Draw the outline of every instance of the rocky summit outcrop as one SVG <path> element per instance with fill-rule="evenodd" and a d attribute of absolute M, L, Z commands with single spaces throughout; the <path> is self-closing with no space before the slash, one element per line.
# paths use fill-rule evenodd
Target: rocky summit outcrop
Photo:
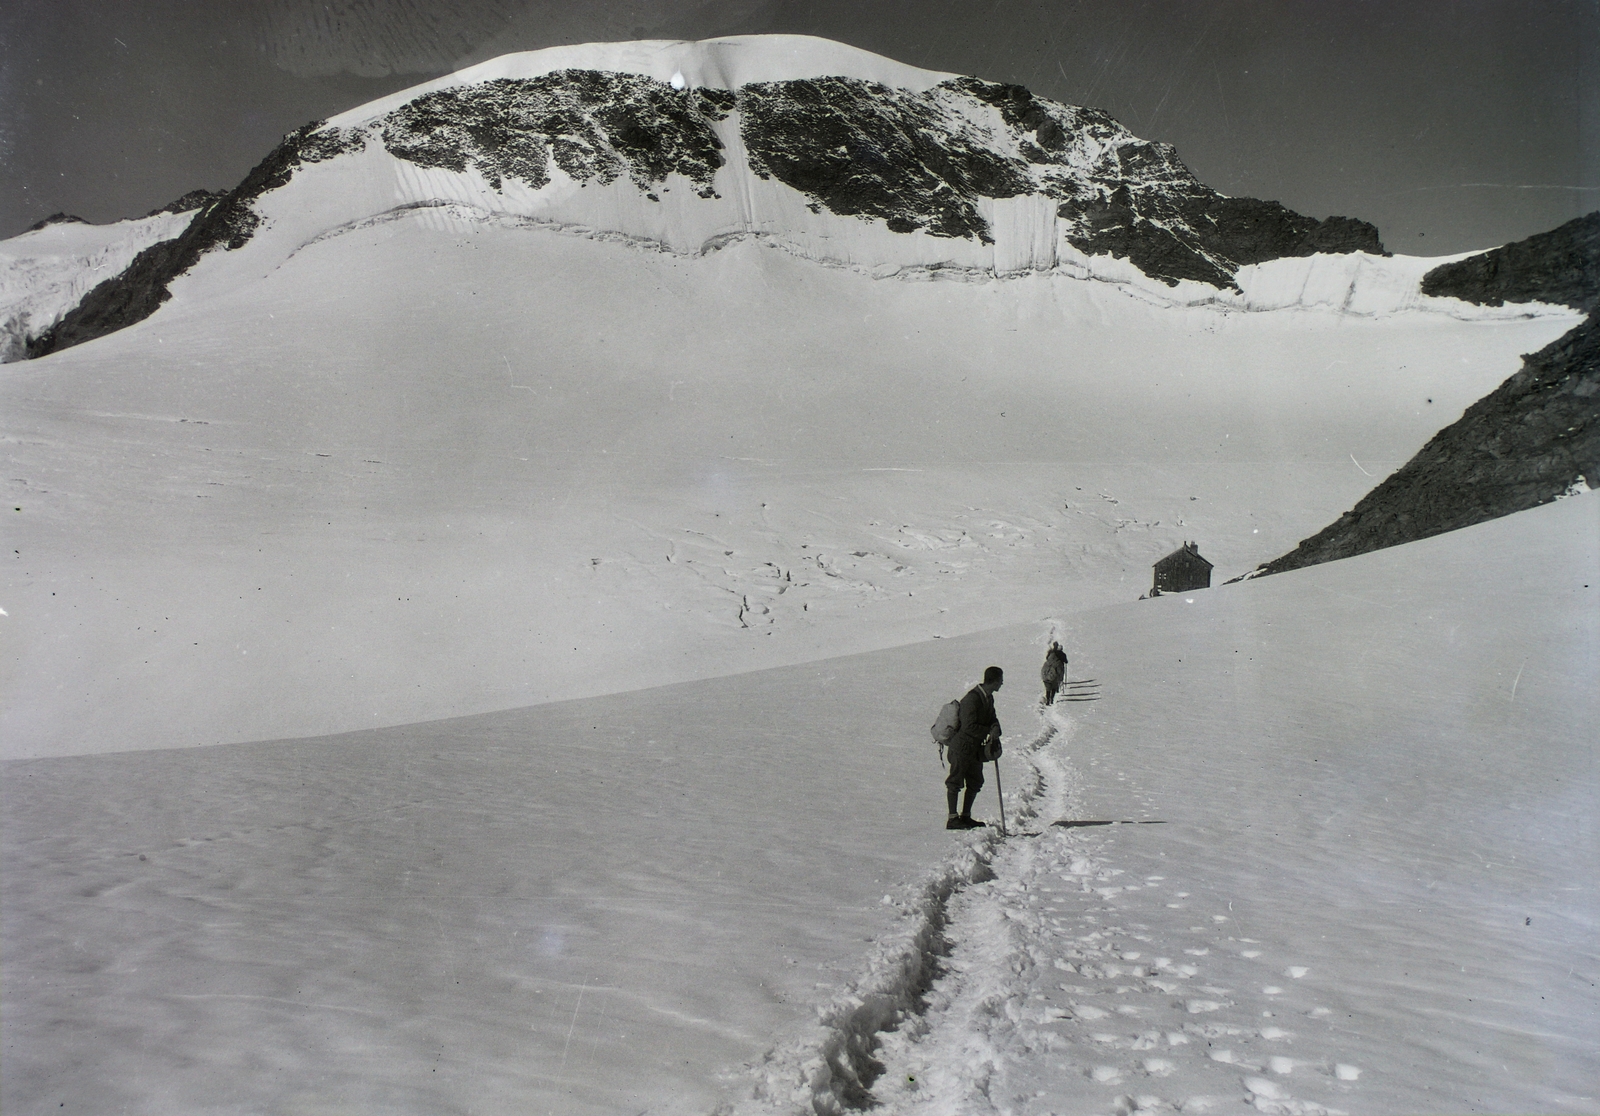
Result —
<path fill-rule="evenodd" d="M 1454 297 L 1480 305 L 1537 302 L 1561 304 L 1588 312 L 1600 305 L 1600 210 L 1566 223 L 1550 231 L 1439 266 L 1425 274 L 1421 289 L 1426 295 Z"/>
<path fill-rule="evenodd" d="M 1439 432 L 1411 459 L 1330 526 L 1302 542 L 1291 552 L 1260 567 L 1251 576 L 1282 572 L 1425 538 L 1547 503 L 1571 491 L 1576 483 L 1600 488 L 1600 311 L 1593 311 L 1583 323 L 1542 350 L 1524 358 L 1523 367 L 1497 389 L 1467 409 L 1460 420 Z"/>
<path fill-rule="evenodd" d="M 549 184 L 551 163 L 574 180 L 609 184 L 626 173 L 640 190 L 649 191 L 675 172 L 691 180 L 706 198 L 712 196 L 711 179 L 723 162 L 722 145 L 707 121 L 724 116 L 732 95 L 712 90 L 684 91 L 639 75 L 569 69 L 524 80 L 504 79 L 425 94 L 387 116 L 378 130 L 389 153 L 418 164 L 461 172 L 473 166 L 498 190 L 506 178 L 516 178 L 535 190 Z"/>
<path fill-rule="evenodd" d="M 780 181 L 834 214 L 883 220 L 892 232 L 988 240 L 978 200 L 1038 193 L 1059 201 L 1058 215 L 1070 225 L 1066 239 L 1087 253 L 1128 257 L 1148 275 L 1172 283 L 1185 278 L 1227 287 L 1239 265 L 1319 252 L 1384 251 L 1374 226 L 1340 216 L 1317 222 L 1271 202 L 1223 197 L 1197 181 L 1168 145 L 1139 140 L 1104 113 L 1038 99 L 1022 87 L 959 77 L 925 91 L 899 89 L 871 80 L 838 76 L 745 84 L 736 90 L 676 88 L 640 75 L 566 69 L 527 80 L 503 79 L 425 94 L 385 117 L 376 128 L 390 154 L 422 165 L 461 171 L 473 166 L 495 187 L 512 177 L 537 190 L 548 184 L 551 164 L 577 181 L 607 184 L 626 173 L 640 190 L 651 192 L 675 172 L 691 180 L 701 197 L 715 197 L 711 179 L 724 163 L 723 146 L 710 125 L 736 112 L 751 173 Z M 985 126 L 981 106 L 999 108 L 1006 130 L 999 134 Z"/>
<path fill-rule="evenodd" d="M 1239 267 L 1287 256 L 1384 251 L 1375 227 L 1350 218 L 1311 219 L 1271 202 L 1225 197 L 1196 180 L 1170 146 L 1137 138 L 1102 111 L 1044 101 L 1020 86 L 927 74 L 928 86 L 908 89 L 857 75 L 747 80 L 732 89 L 598 68 L 567 67 L 519 76 L 470 79 L 421 91 L 406 101 L 340 117 L 347 126 L 310 124 L 293 133 L 232 192 L 185 197 L 202 206 L 182 236 L 146 249 L 122 275 L 93 289 L 77 308 L 28 346 L 33 357 L 89 340 L 147 317 L 168 297 L 168 285 L 210 251 L 236 249 L 250 240 L 262 220 L 254 201 L 287 184 L 300 164 L 378 153 L 425 170 L 438 188 L 437 171 L 462 177 L 414 204 L 483 191 L 487 211 L 500 211 L 514 182 L 524 205 L 571 185 L 630 188 L 653 204 L 662 202 L 672 175 L 687 180 L 689 197 L 673 196 L 674 206 L 701 207 L 723 237 L 736 227 L 719 189 L 752 196 L 755 183 L 779 183 L 810 212 L 873 222 L 891 239 L 911 233 L 979 246 L 997 244 L 992 222 L 1007 199 L 1034 199 L 1005 210 L 1010 246 L 1022 240 L 1042 248 L 994 272 L 1057 266 L 1056 245 L 1069 245 L 1086 257 L 1118 257 L 1172 287 L 1185 280 L 1231 289 Z M 747 228 L 773 232 L 774 212 L 746 216 Z M 963 249 L 948 260 L 969 268 L 980 254 Z M 649 240 L 649 229 L 609 229 Z M 346 225 L 374 215 L 350 213 Z"/>

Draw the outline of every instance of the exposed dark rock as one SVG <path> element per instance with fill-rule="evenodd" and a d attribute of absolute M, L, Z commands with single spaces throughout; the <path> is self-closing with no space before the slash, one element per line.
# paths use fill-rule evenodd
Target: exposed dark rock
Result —
<path fill-rule="evenodd" d="M 1421 539 L 1547 503 L 1566 492 L 1581 475 L 1589 487 L 1600 487 L 1600 312 L 1593 311 L 1585 322 L 1524 361 L 1523 367 L 1496 390 L 1468 408 L 1460 420 L 1436 434 L 1422 450 L 1330 526 L 1303 542 L 1293 551 L 1259 568 L 1257 574 L 1282 572 Z"/>
<path fill-rule="evenodd" d="M 1600 305 L 1600 210 L 1541 234 L 1434 268 L 1423 277 L 1421 289 L 1427 295 L 1456 297 L 1476 304 L 1498 306 L 1508 302 L 1541 302 L 1567 305 L 1588 312 Z"/>
<path fill-rule="evenodd" d="M 774 178 L 807 195 L 836 214 L 881 218 L 893 232 L 908 232 L 924 227 L 933 235 L 989 240 L 988 227 L 976 208 L 977 197 L 1011 197 L 1035 189 L 1024 163 L 984 147 L 980 136 L 944 109 L 937 98 L 858 79 L 832 77 L 746 85 L 738 91 L 741 130 L 753 174 Z"/>
<path fill-rule="evenodd" d="M 1069 241 L 1087 253 L 1126 257 L 1148 275 L 1174 284 L 1182 278 L 1228 287 L 1238 267 L 1279 257 L 1357 251 L 1385 254 L 1375 227 L 1343 216 L 1317 221 L 1270 202 L 1225 197 L 1198 182 L 1168 145 L 1137 139 L 1103 112 L 1037 99 L 1025 87 L 957 77 L 923 94 L 845 77 L 746 85 L 737 96 L 753 172 L 777 178 L 837 214 L 882 218 L 894 232 L 924 228 L 936 235 L 989 239 L 976 202 L 979 197 L 1002 198 L 1037 191 L 1057 199 Z M 971 125 L 972 101 L 997 108 L 1022 158 L 996 150 L 991 137 Z"/>
<path fill-rule="evenodd" d="M 145 217 L 153 217 L 163 214 L 178 214 L 202 208 L 226 196 L 226 191 L 214 191 L 203 189 L 196 189 L 186 193 L 177 199 L 149 212 Z"/>
<path fill-rule="evenodd" d="M 217 248 L 236 249 L 246 243 L 261 220 L 250 205 L 255 198 L 288 182 L 299 165 L 329 159 L 359 144 L 360 140 L 326 128 L 319 121 L 306 125 L 287 136 L 236 188 L 204 205 L 178 237 L 157 243 L 141 252 L 121 274 L 96 286 L 55 326 L 27 344 L 30 359 L 91 340 L 144 320 L 170 297 L 169 282 L 193 267 L 203 253 Z"/>
<path fill-rule="evenodd" d="M 730 115 L 737 106 L 737 96 L 733 91 L 713 88 L 700 88 L 695 90 L 698 111 L 709 119 L 719 121 Z"/>
<path fill-rule="evenodd" d="M 1359 251 L 1387 255 L 1374 225 L 1338 215 L 1321 221 L 1294 212 L 1276 202 L 1224 196 L 1199 183 L 1181 166 L 1170 146 L 1142 143 L 1142 147 L 1123 152 L 1114 174 L 1096 173 L 1100 193 L 1070 198 L 1058 208 L 1058 215 L 1076 226 L 1067 239 L 1086 253 L 1127 257 L 1147 275 L 1172 283 L 1189 278 L 1221 287 L 1231 286 L 1238 267 L 1279 258 Z"/>
<path fill-rule="evenodd" d="M 473 166 L 497 191 L 508 177 L 537 189 L 549 183 L 549 160 L 574 179 L 609 184 L 626 173 L 643 193 L 676 172 L 696 183 L 703 196 L 711 196 L 711 179 L 723 162 L 721 143 L 707 121 L 725 116 L 734 94 L 717 90 L 686 91 L 640 75 L 584 70 L 562 70 L 530 79 L 503 79 L 428 93 L 389 114 L 379 125 L 388 152 L 421 165 L 461 172 Z"/>
<path fill-rule="evenodd" d="M 37 231 L 56 224 L 75 223 L 90 224 L 87 220 L 77 216 L 63 212 L 57 212 L 37 222 L 25 231 L 30 232 Z"/>

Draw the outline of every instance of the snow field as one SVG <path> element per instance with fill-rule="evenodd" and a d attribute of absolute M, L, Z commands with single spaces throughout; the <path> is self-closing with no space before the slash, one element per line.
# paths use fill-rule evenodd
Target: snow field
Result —
<path fill-rule="evenodd" d="M 695 261 L 532 229 L 431 223 L 415 216 L 319 242 L 249 287 L 203 299 L 184 291 L 142 325 L 1 374 L 11 513 L 0 731 L 12 756 L 302 736 L 471 713 L 829 657 L 1137 597 L 1156 557 L 1195 537 L 1222 572 L 1240 573 L 1325 525 L 1565 324 L 1559 319 L 1467 323 L 1425 314 L 1355 322 L 1315 311 L 1246 315 L 1150 307 L 1104 285 L 1044 276 L 984 284 L 881 282 L 744 243 Z"/>
<path fill-rule="evenodd" d="M 1022 786 L 1006 792 L 1005 818 L 991 818 L 989 827 L 959 835 L 945 833 L 959 847 L 899 896 L 884 894 L 882 905 L 899 908 L 900 924 L 877 940 L 863 971 L 833 1000 L 819 1008 L 817 1028 L 767 1053 L 756 1073 L 757 1083 L 742 1109 L 756 1113 L 774 1108 L 833 1113 L 878 1103 L 872 1086 L 884 1071 L 880 1041 L 917 1032 L 929 1011 L 927 994 L 952 948 L 948 930 L 951 899 L 960 891 L 994 878 L 993 863 L 1006 837 L 1035 817 L 1043 785 L 1035 761 L 1021 764 Z M 1058 732 L 1059 723 L 1045 723 L 1039 735 L 1020 748 L 1024 756 L 1036 753 Z M 996 776 L 989 776 L 981 802 L 984 806 L 994 801 Z M 1007 764 L 1018 775 L 1018 763 Z"/>
<path fill-rule="evenodd" d="M 829 1111 L 876 1100 L 888 1112 L 974 1112 L 1592 1110 L 1597 996 L 1593 724 L 1599 525 L 1591 494 L 1407 547 L 1243 584 L 804 666 L 333 738 L 19 761 L 4 768 L 6 1111 L 194 1112 L 347 1107 L 403 1112 Z M 1014 837 L 944 832 L 941 776 L 924 725 L 990 661 L 1009 669 L 999 714 L 1012 731 L 1002 769 Z M 1069 647 L 1071 677 L 1097 677 L 1101 700 L 1060 706 L 1030 726 L 1036 664 L 1048 634 Z"/>
<path fill-rule="evenodd" d="M 1595 891 L 1596 498 L 1591 496 L 1351 562 L 1135 605 L 1155 557 L 1192 538 L 1225 574 L 1244 571 L 1325 524 L 1574 319 L 1550 308 L 1473 309 L 1414 296 L 1422 260 L 1286 260 L 1241 274 L 1241 296 L 1169 289 L 1054 247 L 1035 199 L 997 208 L 1002 271 L 1056 258 L 1057 270 L 998 282 L 980 257 L 945 270 L 867 222 L 829 218 L 780 236 L 795 200 L 728 190 L 734 218 L 597 190 L 492 199 L 472 176 L 417 175 L 372 157 L 304 168 L 246 249 L 212 255 L 146 323 L 0 375 L 9 489 L 0 733 L 5 743 L 5 1111 L 829 1112 L 876 1103 L 890 1113 L 1593 1111 L 1599 1076 Z M 923 726 L 990 661 L 1006 666 L 1008 839 L 945 833 L 939 773 Z M 1045 616 L 1103 698 L 1026 720 Z M 98 230 L 51 272 L 32 248 L 9 260 L 8 283 L 41 306 L 96 268 Z M 730 84 L 747 60 L 734 43 L 686 80 Z M 645 46 L 662 74 L 705 63 L 703 53 Z"/>
<path fill-rule="evenodd" d="M 1008 630 L 803 667 L 472 718 L 327 738 L 11 762 L 0 784 L 5 825 L 6 1112 L 70 1109 L 137 1113 L 349 1110 L 429 1113 L 705 1111 L 748 1089 L 765 1051 L 787 1039 L 845 1034 L 842 1019 L 816 1031 L 817 1006 L 849 1002 L 871 941 L 890 950 L 929 870 L 948 849 L 940 771 L 924 726 L 942 700 L 1017 641 Z"/>
<path fill-rule="evenodd" d="M 948 901 L 949 952 L 919 1018 L 882 1037 L 874 1098 L 890 1113 L 1352 1112 L 1445 1110 L 1588 1111 L 1600 1058 L 1592 1039 L 1600 1008 L 1594 883 L 1596 780 L 1590 729 L 1600 630 L 1592 580 L 1600 537 L 1591 495 L 1461 532 L 1287 577 L 1168 600 L 1071 617 L 1064 643 L 1105 682 L 1102 701 L 1050 709 L 1048 743 L 1031 757 L 1042 783 L 1037 820 L 990 859 L 992 877 L 963 888 Z M 1252 655 L 1233 656 L 1240 628 L 1253 634 Z"/>

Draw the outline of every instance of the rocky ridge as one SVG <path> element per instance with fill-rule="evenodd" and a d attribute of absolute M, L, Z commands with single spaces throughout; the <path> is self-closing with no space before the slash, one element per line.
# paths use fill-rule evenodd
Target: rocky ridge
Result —
<path fill-rule="evenodd" d="M 1524 361 L 1522 368 L 1494 391 L 1468 408 L 1458 421 L 1440 431 L 1414 457 L 1328 527 L 1246 577 L 1278 573 L 1422 539 L 1544 504 L 1574 491 L 1577 486 L 1600 487 L 1600 311 L 1592 311 L 1586 321 Z"/>
<path fill-rule="evenodd" d="M 219 248 L 236 249 L 248 242 L 260 219 L 250 205 L 254 198 L 288 183 L 299 164 L 326 160 L 351 148 L 337 130 L 327 130 L 319 120 L 290 133 L 235 189 L 214 198 L 202 207 L 180 236 L 156 244 L 140 252 L 122 273 L 94 287 L 77 306 L 50 329 L 27 342 L 27 357 L 34 358 L 115 332 L 150 317 L 170 295 L 168 284 L 195 265 L 204 253 Z"/>
<path fill-rule="evenodd" d="M 153 217 L 162 214 L 178 214 L 198 210 L 224 198 L 228 192 L 203 189 L 190 190 L 178 198 L 149 212 L 146 216 Z"/>
<path fill-rule="evenodd" d="M 1542 302 L 1566 305 L 1589 313 L 1600 304 L 1600 210 L 1550 230 L 1504 246 L 1441 265 L 1424 275 L 1421 289 L 1426 295 L 1454 297 L 1481 305 L 1499 306 L 1507 302 Z"/>
<path fill-rule="evenodd" d="M 1600 211 L 1523 240 L 1439 266 L 1423 276 L 1422 293 L 1496 306 L 1509 302 L 1561 304 L 1589 312 L 1588 320 L 1539 352 L 1524 358 L 1523 368 L 1434 437 L 1419 453 L 1328 528 L 1301 542 L 1295 550 L 1261 566 L 1249 576 L 1281 572 L 1412 541 L 1543 504 L 1560 497 L 1578 483 L 1600 488 L 1600 340 L 1595 333 L 1600 304 Z"/>
<path fill-rule="evenodd" d="M 89 223 L 83 218 L 63 211 L 58 212 L 44 218 L 29 227 L 26 232 L 35 232 L 59 224 L 85 224 Z"/>
<path fill-rule="evenodd" d="M 529 78 L 504 78 L 428 91 L 358 127 L 330 127 L 318 121 L 293 132 L 231 192 L 209 199 L 182 236 L 147 249 L 120 275 L 96 287 L 61 322 L 28 344 L 29 356 L 40 356 L 111 332 L 148 317 L 169 297 L 168 285 L 211 251 L 235 249 L 248 242 L 260 221 L 252 202 L 289 182 L 297 167 L 380 145 L 390 156 L 423 167 L 478 174 L 497 191 L 514 179 L 535 192 L 551 184 L 553 170 L 584 185 L 628 181 L 653 203 L 672 174 L 686 178 L 699 198 L 717 198 L 714 179 L 729 159 L 717 125 L 733 116 L 752 176 L 777 181 L 805 196 L 812 211 L 882 222 L 888 231 L 989 243 L 984 201 L 1039 194 L 1054 204 L 1065 241 L 1087 255 L 1119 256 L 1169 286 L 1186 279 L 1228 289 L 1241 265 L 1322 252 L 1384 252 L 1375 227 L 1347 217 L 1313 220 L 1276 203 L 1225 197 L 1196 180 L 1168 145 L 1141 140 L 1101 111 L 1049 102 L 1018 86 L 957 77 L 918 91 L 851 76 L 746 83 L 734 89 L 689 86 L 632 73 L 570 67 Z"/>

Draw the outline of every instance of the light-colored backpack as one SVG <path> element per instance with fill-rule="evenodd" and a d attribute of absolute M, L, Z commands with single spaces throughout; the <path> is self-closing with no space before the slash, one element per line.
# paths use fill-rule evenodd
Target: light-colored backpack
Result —
<path fill-rule="evenodd" d="M 938 748 L 940 762 L 944 763 L 946 747 L 960 730 L 959 708 L 961 699 L 957 698 L 946 703 L 940 710 L 930 729 L 931 735 Z"/>

